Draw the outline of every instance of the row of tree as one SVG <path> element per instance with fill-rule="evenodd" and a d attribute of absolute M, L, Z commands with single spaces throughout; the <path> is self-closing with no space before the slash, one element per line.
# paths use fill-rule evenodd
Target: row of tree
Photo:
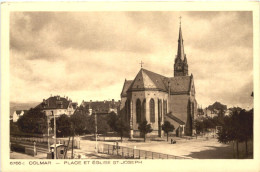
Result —
<path fill-rule="evenodd" d="M 216 127 L 217 126 L 222 126 L 224 124 L 223 121 L 224 117 L 222 116 L 216 116 L 212 118 L 207 117 L 198 119 L 197 118 L 194 122 L 194 126 L 196 131 L 196 134 L 199 134 L 204 133 L 209 131 L 209 129 L 213 129 L 213 131 Z"/>
<path fill-rule="evenodd" d="M 243 110 L 239 112 L 235 111 L 229 116 L 224 117 L 223 121 L 223 125 L 221 125 L 222 129 L 217 133 L 218 137 L 218 141 L 222 143 L 236 142 L 236 146 L 237 158 L 239 158 L 239 151 L 238 144 L 242 142 L 246 142 L 245 143 L 246 156 L 248 156 L 248 141 L 253 139 L 253 109 L 249 111 Z"/>
<path fill-rule="evenodd" d="M 56 133 L 57 137 L 65 137 L 73 135 L 82 135 L 91 133 L 95 133 L 95 114 L 89 116 L 88 114 L 78 111 L 73 115 L 69 116 L 64 114 L 59 116 L 56 120 Z M 18 120 L 16 129 L 14 124 L 11 125 L 11 131 L 17 131 L 18 126 L 19 131 L 24 133 L 39 134 L 46 134 L 48 125 L 47 122 L 47 118 L 45 114 L 39 109 L 35 108 L 31 109 Z M 106 134 L 110 131 L 116 132 L 120 136 L 122 141 L 123 136 L 129 135 L 129 131 L 130 129 L 128 124 L 124 122 L 122 117 L 113 112 L 107 115 L 97 115 L 97 134 Z M 146 121 L 142 121 L 144 122 L 140 123 L 138 128 L 145 141 L 146 139 L 146 134 L 153 131 L 151 125 Z M 167 134 L 167 142 L 168 140 L 168 133 L 174 131 L 174 126 L 167 121 L 166 120 L 161 129 Z M 54 128 L 54 121 L 53 117 L 50 122 L 50 126 L 48 127 Z"/>
<path fill-rule="evenodd" d="M 57 133 L 56 133 L 58 137 L 65 137 L 70 136 L 73 132 L 73 134 L 80 135 L 92 133 L 95 133 L 95 114 L 89 115 L 86 113 L 82 113 L 79 111 L 73 115 L 69 116 L 65 114 L 60 115 L 56 120 L 56 129 Z M 28 111 L 27 113 L 20 117 L 16 124 L 11 123 L 11 131 L 18 133 L 17 127 L 20 132 L 34 134 L 46 134 L 48 125 L 47 120 L 47 116 L 40 109 L 34 108 Z M 126 124 L 122 122 L 122 118 L 113 112 L 109 113 L 111 114 L 105 115 L 97 115 L 97 134 L 105 134 L 110 131 L 114 131 L 118 133 L 121 137 L 128 132 L 129 128 Z M 54 121 L 53 117 L 50 121 L 50 126 L 53 130 L 54 126 Z"/>
<path fill-rule="evenodd" d="M 236 143 L 236 147 L 237 157 L 239 157 L 239 152 L 238 147 L 239 143 L 244 142 L 245 142 L 246 157 L 247 155 L 248 157 L 248 141 L 253 139 L 253 109 L 249 111 L 243 110 L 236 110 L 236 109 L 232 111 L 230 115 L 226 116 L 218 116 L 211 118 L 203 118 L 197 119 L 194 121 L 194 125 L 196 132 L 196 134 L 204 133 L 209 131 L 209 129 L 214 130 L 212 131 L 216 130 L 216 127 L 219 126 L 220 130 L 217 130 L 217 137 L 219 142 L 224 143 L 234 142 Z"/>

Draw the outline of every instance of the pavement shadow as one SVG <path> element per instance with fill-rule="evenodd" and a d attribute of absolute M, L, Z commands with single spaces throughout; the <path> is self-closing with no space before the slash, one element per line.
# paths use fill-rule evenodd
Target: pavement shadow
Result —
<path fill-rule="evenodd" d="M 206 146 L 210 149 L 198 152 L 190 152 L 192 153 L 186 156 L 196 159 L 236 159 L 233 156 L 233 151 L 231 146 L 229 145 L 228 145 L 224 147 Z"/>

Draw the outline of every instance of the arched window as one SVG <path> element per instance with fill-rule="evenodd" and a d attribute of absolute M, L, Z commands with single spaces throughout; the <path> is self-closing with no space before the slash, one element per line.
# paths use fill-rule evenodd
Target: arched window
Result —
<path fill-rule="evenodd" d="M 155 122 L 155 106 L 154 99 L 151 99 L 150 102 L 150 122 Z"/>
<path fill-rule="evenodd" d="M 140 99 L 137 99 L 136 104 L 136 122 L 139 123 L 141 122 L 141 103 Z"/>
<path fill-rule="evenodd" d="M 125 121 L 128 122 L 128 109 L 129 105 L 128 107 L 128 101 L 126 99 L 125 106 Z"/>
<path fill-rule="evenodd" d="M 167 114 L 167 100 L 163 100 L 163 113 L 164 115 Z"/>
<path fill-rule="evenodd" d="M 192 112 L 191 116 L 194 117 L 194 101 L 192 104 Z"/>
<path fill-rule="evenodd" d="M 142 105 L 142 115 L 141 119 L 142 121 L 146 120 L 146 99 L 144 99 Z"/>
<path fill-rule="evenodd" d="M 161 108 L 161 101 L 162 100 L 158 99 L 158 122 L 160 122 L 161 117 L 161 113 L 162 109 Z"/>

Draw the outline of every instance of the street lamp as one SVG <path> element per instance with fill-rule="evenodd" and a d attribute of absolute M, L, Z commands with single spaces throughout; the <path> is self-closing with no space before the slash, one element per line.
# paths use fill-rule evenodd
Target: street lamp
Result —
<path fill-rule="evenodd" d="M 95 150 L 97 154 L 97 119 L 96 110 L 95 112 L 95 134 L 96 144 L 95 142 L 96 146 L 95 144 Z"/>
<path fill-rule="evenodd" d="M 55 113 L 52 111 L 51 110 L 53 117 L 54 115 L 54 159 L 58 158 L 56 156 L 56 122 Z"/>
<path fill-rule="evenodd" d="M 49 124 L 50 120 L 48 115 L 47 118 L 47 124 L 48 130 L 47 128 L 48 135 L 47 136 L 48 148 L 48 152 L 50 152 L 50 145 L 49 142 L 50 144 L 49 139 L 49 134 L 50 136 L 49 131 Z"/>

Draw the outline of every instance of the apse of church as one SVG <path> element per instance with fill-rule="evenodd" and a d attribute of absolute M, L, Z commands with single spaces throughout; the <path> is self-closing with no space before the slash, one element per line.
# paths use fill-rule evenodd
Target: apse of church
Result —
<path fill-rule="evenodd" d="M 174 61 L 174 77 L 166 77 L 143 68 L 141 62 L 141 68 L 134 79 L 135 80 L 125 80 L 121 94 L 121 112 L 124 116 L 124 120 L 130 127 L 130 137 L 139 136 L 138 125 L 145 120 L 152 125 L 153 132 L 149 135 L 156 135 L 160 137 L 163 135 L 162 126 L 165 120 L 166 120 L 173 124 L 176 130 L 176 136 L 187 135 L 192 135 L 193 124 L 194 116 L 197 111 L 197 103 L 195 97 L 195 93 L 194 78 L 192 74 L 188 76 L 188 63 L 184 49 L 181 25 L 179 31 L 177 54 Z"/>

